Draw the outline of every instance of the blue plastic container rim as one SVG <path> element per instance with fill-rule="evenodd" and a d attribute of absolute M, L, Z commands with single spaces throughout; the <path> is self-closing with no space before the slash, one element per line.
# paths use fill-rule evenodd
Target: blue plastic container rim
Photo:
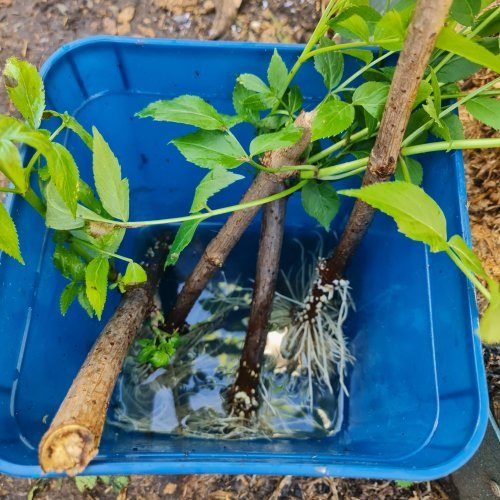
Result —
<path fill-rule="evenodd" d="M 479 414 L 474 433 L 460 454 L 438 465 L 424 468 L 415 468 L 393 467 L 388 469 L 386 465 L 367 464 L 359 460 L 352 460 L 347 463 L 334 461 L 327 463 L 296 460 L 291 460 L 289 456 L 276 454 L 271 461 L 267 454 L 264 461 L 257 454 L 237 462 L 231 462 L 231 474 L 239 474 L 248 473 L 248 464 L 252 463 L 253 474 L 273 475 L 332 476 L 336 477 L 365 478 L 396 480 L 426 481 L 441 478 L 460 468 L 475 454 L 481 443 L 485 434 L 488 422 L 488 394 L 480 340 L 476 330 L 473 340 L 473 350 L 477 379 L 484 382 L 478 385 L 479 403 Z M 81 38 L 62 46 L 46 59 L 39 71 L 43 79 L 51 68 L 68 52 L 84 46 L 110 42 L 143 45 L 163 46 L 167 43 L 172 46 L 205 47 L 209 42 L 212 46 L 229 47 L 236 49 L 260 48 L 272 51 L 278 44 L 247 42 L 162 39 L 153 39 L 100 35 Z M 164 474 L 164 463 L 169 462 L 170 474 L 183 474 L 188 464 L 190 474 L 227 474 L 227 456 L 220 460 L 216 455 L 196 453 L 196 457 L 177 454 L 168 459 L 146 460 L 141 462 L 142 474 Z M 111 457 L 102 456 L 95 459 L 81 475 L 117 475 L 116 468 L 120 469 L 120 475 L 137 475 L 137 463 L 115 460 Z M 4 473 L 19 477 L 40 477 L 40 466 L 25 466 L 21 468 L 16 464 L 0 459 L 0 470 Z M 463 159 L 460 153 L 457 158 L 459 188 L 459 200 L 466 206 L 466 186 Z M 475 290 L 472 284 L 467 282 L 470 309 L 470 315 L 473 326 L 477 328 L 478 318 Z M 462 210 L 460 216 L 460 223 L 463 229 L 463 236 L 468 245 L 472 244 L 467 210 Z M 12 205 L 13 194 L 6 194 L 4 205 L 10 213 Z M 302 44 L 279 44 L 280 49 L 297 49 Z M 62 475 L 50 473 L 44 477 L 59 477 Z"/>

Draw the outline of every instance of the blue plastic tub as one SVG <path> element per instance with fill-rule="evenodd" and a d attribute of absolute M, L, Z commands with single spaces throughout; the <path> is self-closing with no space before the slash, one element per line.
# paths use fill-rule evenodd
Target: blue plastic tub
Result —
<path fill-rule="evenodd" d="M 476 334 L 477 312 L 472 288 L 446 256 L 430 254 L 424 245 L 405 239 L 387 217 L 379 213 L 348 270 L 358 311 L 350 317 L 347 333 L 357 362 L 348 378 L 350 397 L 345 401 L 342 431 L 331 438 L 302 440 L 223 441 L 171 438 L 165 435 L 128 433 L 106 425 L 99 455 L 85 472 L 91 474 L 202 473 L 323 475 L 424 480 L 444 476 L 461 466 L 473 455 L 483 436 L 487 420 L 487 396 L 479 340 Z M 151 101 L 187 93 L 201 95 L 223 112 L 232 113 L 231 95 L 236 76 L 244 71 L 264 75 L 274 46 L 269 45 L 105 38 L 100 37 L 74 42 L 58 50 L 43 67 L 49 108 L 72 113 L 86 126 L 96 125 L 112 146 L 132 187 L 131 220 L 166 217 L 188 213 L 193 187 L 205 172 L 186 163 L 168 141 L 189 128 L 134 118 L 134 114 Z M 64 282 L 51 262 L 53 243 L 39 216 L 22 199 L 6 200 L 19 230 L 22 250 L 27 265 L 23 267 L 3 254 L 0 258 L 0 472 L 22 476 L 41 476 L 37 461 L 37 446 L 103 324 L 89 319 L 81 309 L 73 305 L 65 319 L 60 315 L 58 301 Z M 459 233 L 469 238 L 462 154 L 438 152 L 421 157 L 425 170 L 425 187 L 446 212 L 450 234 Z M 310 65 L 296 79 L 306 94 L 306 107 L 323 95 L 322 81 Z M 308 231 L 314 226 L 295 196 L 288 205 L 287 231 Z M 82 176 L 91 181 L 90 152 L 71 134 L 64 139 L 77 160 Z M 124 243 L 124 252 L 136 256 L 143 232 L 130 230 Z M 220 195 L 213 206 L 236 201 L 245 187 L 242 182 L 235 191 Z M 278 49 L 290 66 L 302 48 L 282 44 Z M 346 199 L 335 224 L 337 232 L 345 224 L 350 204 Z M 251 139 L 251 130 L 242 126 L 235 131 L 244 142 Z M 115 294 L 107 305 L 103 322 L 107 320 L 119 298 Z M 350 60 L 345 74 L 353 73 L 358 63 Z"/>

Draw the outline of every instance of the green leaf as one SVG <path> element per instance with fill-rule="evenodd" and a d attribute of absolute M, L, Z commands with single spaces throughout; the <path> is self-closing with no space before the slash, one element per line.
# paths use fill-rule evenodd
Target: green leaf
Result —
<path fill-rule="evenodd" d="M 237 83 L 234 88 L 232 98 L 233 106 L 238 116 L 240 116 L 243 120 L 253 124 L 259 120 L 259 115 L 258 111 L 254 109 L 250 109 L 246 104 L 246 100 L 252 96 L 256 95 L 254 92 L 247 89 L 241 84 Z"/>
<path fill-rule="evenodd" d="M 457 235 L 453 235 L 448 241 L 449 245 L 458 256 L 468 269 L 478 276 L 482 278 L 487 281 L 490 279 L 483 267 L 480 260 L 470 247 L 466 243 L 461 236 Z"/>
<path fill-rule="evenodd" d="M 52 144 L 50 141 L 48 134 L 39 130 L 34 130 L 20 120 L 4 115 L 0 115 L 0 140 L 6 140 L 18 143 L 26 144 L 39 151 L 44 155 L 50 154 Z"/>
<path fill-rule="evenodd" d="M 251 74 L 242 74 L 237 78 L 237 82 L 244 86 L 248 90 L 263 94 L 267 94 L 272 93 L 270 89 L 260 78 L 255 75 Z"/>
<path fill-rule="evenodd" d="M 389 91 L 390 86 L 388 83 L 380 82 L 366 82 L 357 88 L 353 94 L 352 103 L 356 106 L 361 106 L 371 115 L 378 120 L 381 119 Z"/>
<path fill-rule="evenodd" d="M 375 27 L 374 34 L 374 41 L 387 50 L 401 50 L 406 34 L 406 24 L 401 13 L 394 10 L 392 10 L 385 13 Z M 387 42 L 383 41 L 391 39 L 395 41 Z"/>
<path fill-rule="evenodd" d="M 21 158 L 18 149 L 15 144 L 8 140 L 0 140 L 0 170 L 15 186 L 23 195 L 28 190 L 29 186 L 27 175 L 23 167 Z"/>
<path fill-rule="evenodd" d="M 91 187 L 84 181 L 80 178 L 78 185 L 78 199 L 88 208 L 99 215 L 107 215 L 105 212 L 101 202 L 97 199 Z"/>
<path fill-rule="evenodd" d="M 484 313 L 480 322 L 479 333 L 482 341 L 488 344 L 500 344 L 500 287 L 498 283 L 493 283 L 493 286 L 490 286 L 491 299 L 489 305 Z"/>
<path fill-rule="evenodd" d="M 20 262 L 23 266 L 25 264 L 20 252 L 18 234 L 14 223 L 10 215 L 2 203 L 0 201 L 0 251 L 4 252 Z"/>
<path fill-rule="evenodd" d="M 401 480 L 396 480 L 395 482 L 398 487 L 404 489 L 411 488 L 414 484 L 414 482 L 413 481 Z"/>
<path fill-rule="evenodd" d="M 64 277 L 72 281 L 77 282 L 84 281 L 85 277 L 86 264 L 83 261 L 79 255 L 62 245 L 58 244 L 54 250 L 53 259 L 54 264 Z"/>
<path fill-rule="evenodd" d="M 165 267 L 173 265 L 177 262 L 182 252 L 189 244 L 193 238 L 196 230 L 199 224 L 203 219 L 197 219 L 195 220 L 189 220 L 182 223 L 179 229 L 173 242 L 166 260 Z"/>
<path fill-rule="evenodd" d="M 292 145 L 299 141 L 303 133 L 303 129 L 292 125 L 277 132 L 260 135 L 253 139 L 250 145 L 250 156 L 255 156 L 267 151 L 278 149 Z"/>
<path fill-rule="evenodd" d="M 65 147 L 57 143 L 53 143 L 51 153 L 47 158 L 47 165 L 52 181 L 72 215 L 76 216 L 78 193 L 79 176 L 77 167 L 72 155 Z"/>
<path fill-rule="evenodd" d="M 344 55 L 350 56 L 361 60 L 366 64 L 369 64 L 373 59 L 373 54 L 371 50 L 365 49 L 348 49 L 342 51 Z"/>
<path fill-rule="evenodd" d="M 129 215 L 129 190 L 128 179 L 121 179 L 121 169 L 117 159 L 104 139 L 97 129 L 93 126 L 93 167 L 94 179 L 97 192 L 106 211 L 113 217 L 122 221 L 128 221 Z"/>
<path fill-rule="evenodd" d="M 97 485 L 97 476 L 79 476 L 75 477 L 75 484 L 80 493 L 84 493 L 87 489 L 91 490 L 92 489 Z"/>
<path fill-rule="evenodd" d="M 473 62 L 491 69 L 500 73 L 500 57 L 494 54 L 479 44 L 457 33 L 451 27 L 444 27 L 437 38 L 436 47 L 438 48 L 463 57 Z"/>
<path fill-rule="evenodd" d="M 157 350 L 155 345 L 149 345 L 144 347 L 143 347 L 137 356 L 137 361 L 142 364 L 142 363 L 146 363 L 150 360 L 153 355 Z"/>
<path fill-rule="evenodd" d="M 354 108 L 351 104 L 331 98 L 318 106 L 317 112 L 312 125 L 312 141 L 323 138 L 335 136 L 348 128 L 354 120 Z"/>
<path fill-rule="evenodd" d="M 425 81 L 422 81 L 419 86 L 419 88 L 413 104 L 412 109 L 415 109 L 418 105 L 426 100 L 431 94 L 433 90 L 432 85 Z"/>
<path fill-rule="evenodd" d="M 204 168 L 213 168 L 217 166 L 222 166 L 228 168 L 233 168 L 239 166 L 244 160 L 246 156 L 246 152 L 235 138 L 221 131 L 208 131 L 200 130 L 196 132 L 176 139 L 171 141 L 188 161 Z"/>
<path fill-rule="evenodd" d="M 211 170 L 202 180 L 196 189 L 190 212 L 192 213 L 196 213 L 206 208 L 208 200 L 214 195 L 244 177 L 238 174 L 235 174 L 222 167 L 217 166 Z"/>
<path fill-rule="evenodd" d="M 113 489 L 115 493 L 119 493 L 122 490 L 128 486 L 130 480 L 129 480 L 128 476 L 112 476 L 111 478 L 111 482 Z M 100 476 L 101 479 L 104 476 Z"/>
<path fill-rule="evenodd" d="M 462 57 L 457 56 L 453 56 L 448 63 L 445 64 L 442 68 L 438 70 L 437 75 L 439 82 L 443 83 L 456 82 L 460 80 L 465 79 L 474 73 L 481 69 L 482 65 L 474 63 Z"/>
<path fill-rule="evenodd" d="M 461 24 L 465 26 L 472 26 L 475 18 L 478 14 L 481 9 L 481 0 L 453 0 L 450 12 L 451 17 L 457 21 Z"/>
<path fill-rule="evenodd" d="M 134 262 L 130 262 L 127 266 L 125 274 L 121 280 L 123 285 L 127 286 L 128 285 L 135 285 L 147 282 L 147 276 L 146 272 L 143 267 L 138 264 Z"/>
<path fill-rule="evenodd" d="M 438 124 L 434 124 L 431 130 L 433 134 L 447 141 L 458 140 L 464 140 L 464 132 L 462 124 L 457 114 L 451 113 L 440 119 L 440 127 Z"/>
<path fill-rule="evenodd" d="M 323 226 L 326 231 L 329 231 L 331 223 L 338 211 L 340 206 L 340 202 L 337 194 L 334 188 L 327 182 L 309 182 L 301 189 L 301 196 L 302 204 L 306 212 Z"/>
<path fill-rule="evenodd" d="M 358 198 L 380 210 L 394 219 L 398 226 L 399 231 L 408 237 L 428 244 L 432 252 L 448 249 L 446 230 L 446 222 L 444 214 L 436 202 L 419 187 L 410 183 L 398 181 L 391 182 L 374 184 L 357 189 L 352 189 L 340 191 L 341 194 Z"/>
<path fill-rule="evenodd" d="M 483 96 L 478 97 L 468 100 L 465 105 L 467 110 L 473 117 L 491 127 L 500 130 L 500 100 Z"/>
<path fill-rule="evenodd" d="M 303 97 L 301 93 L 300 89 L 297 85 L 293 85 L 285 95 L 284 102 L 287 108 L 290 113 L 294 113 L 301 109 L 303 104 Z"/>
<path fill-rule="evenodd" d="M 326 88 L 330 91 L 335 88 L 342 79 L 344 68 L 344 64 L 343 55 L 338 50 L 316 55 L 314 58 L 314 68 L 322 75 Z M 318 43 L 319 48 L 324 48 L 336 45 L 333 41 L 326 37 L 320 38 L 319 45 Z"/>
<path fill-rule="evenodd" d="M 41 122 L 42 116 L 45 106 L 45 95 L 43 82 L 39 74 L 34 66 L 27 62 L 12 57 L 7 60 L 3 74 L 6 89 L 12 102 L 32 128 L 38 128 Z"/>
<path fill-rule="evenodd" d="M 282 97 L 286 90 L 288 85 L 288 71 L 284 62 L 280 55 L 275 48 L 268 70 L 268 79 L 270 87 L 278 98 Z"/>
<path fill-rule="evenodd" d="M 64 289 L 61 295 L 60 300 L 60 310 L 62 315 L 65 316 L 69 308 L 78 295 L 79 290 L 80 286 L 78 283 L 70 282 Z"/>
<path fill-rule="evenodd" d="M 410 182 L 416 185 L 421 185 L 423 178 L 423 168 L 420 162 L 407 156 L 404 160 L 408 171 L 406 175 L 403 164 L 399 160 L 398 162 L 395 174 L 395 180 L 400 181 Z"/>
<path fill-rule="evenodd" d="M 52 110 L 46 110 L 43 114 L 43 119 L 47 119 L 51 117 L 56 117 L 60 118 L 65 125 L 69 129 L 79 136 L 82 141 L 92 151 L 92 144 L 93 140 L 92 137 L 85 129 L 75 118 L 71 116 L 66 112 L 62 113 Z"/>
<path fill-rule="evenodd" d="M 85 292 L 85 287 L 82 285 L 80 285 L 77 298 L 80 305 L 88 315 L 91 319 L 94 315 L 94 311 Z"/>
<path fill-rule="evenodd" d="M 352 39 L 359 39 L 364 41 L 368 41 L 370 36 L 370 32 L 368 24 L 362 16 L 358 14 L 354 14 L 349 17 L 339 22 L 335 22 L 332 27 L 338 33 L 345 37 Z"/>
<path fill-rule="evenodd" d="M 64 202 L 53 182 L 52 181 L 47 184 L 45 191 L 45 195 L 47 206 L 45 223 L 47 227 L 58 230 L 69 230 L 83 227 L 85 222 L 83 218 L 77 214 L 75 219 L 67 206 Z"/>
<path fill-rule="evenodd" d="M 150 117 L 157 121 L 164 121 L 192 125 L 199 128 L 207 130 L 222 130 L 226 128 L 226 124 L 223 118 L 215 109 L 215 108 L 198 96 L 185 95 L 169 100 L 162 100 L 152 103 L 136 115 L 143 118 Z"/>
<path fill-rule="evenodd" d="M 86 295 L 99 320 L 101 319 L 102 314 L 106 300 L 107 293 L 109 266 L 108 258 L 103 256 L 98 256 L 89 263 L 86 269 L 85 284 L 86 282 Z"/>
<path fill-rule="evenodd" d="M 158 350 L 154 352 L 149 361 L 151 365 L 155 368 L 167 367 L 170 361 L 170 356 L 166 353 Z"/>

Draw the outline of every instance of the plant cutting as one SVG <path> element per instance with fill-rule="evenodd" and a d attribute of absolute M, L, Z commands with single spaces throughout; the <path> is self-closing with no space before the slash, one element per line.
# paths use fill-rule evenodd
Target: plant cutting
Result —
<path fill-rule="evenodd" d="M 70 281 L 61 301 L 63 313 L 76 297 L 89 313 L 102 315 L 109 279 L 123 289 L 144 283 L 145 273 L 139 265 L 116 253 L 125 229 L 181 223 L 166 263 L 174 265 L 193 237 L 200 223 L 220 214 L 233 213 L 209 245 L 183 287 L 172 310 L 160 326 L 166 337 L 190 335 L 187 315 L 262 205 L 266 207 L 254 291 L 254 309 L 251 313 L 246 345 L 236 380 L 227 401 L 252 401 L 252 388 L 258 401 L 265 389 L 258 380 L 277 272 L 284 199 L 300 190 L 305 210 L 327 230 L 341 203 L 334 182 L 366 172 L 361 189 L 340 190 L 340 194 L 359 198 L 343 237 L 329 260 L 320 259 L 300 297 L 277 297 L 274 308 L 282 308 L 280 327 L 285 329 L 282 354 L 289 362 L 290 373 L 307 368 L 310 405 L 313 401 L 312 382 L 328 387 L 335 372 L 341 378 L 349 356 L 342 328 L 350 302 L 349 284 L 344 278 L 344 267 L 374 215 L 368 204 L 392 216 L 403 234 L 429 245 L 431 251 L 445 251 L 490 302 L 480 330 L 485 340 L 497 342 L 498 284 L 486 275 L 479 261 L 459 235 L 448 238 L 444 216 L 439 208 L 420 187 L 423 166 L 411 156 L 433 151 L 499 146 L 499 139 L 465 140 L 454 110 L 463 103 L 474 116 L 496 126 L 494 81 L 469 94 L 462 94 L 453 82 L 480 65 L 499 70 L 499 61 L 487 35 L 494 33 L 498 7 L 467 18 L 463 11 L 454 7 L 445 27 L 440 29 L 448 5 L 417 2 L 416 12 L 411 1 L 403 3 L 382 15 L 362 3 L 331 1 L 294 68 L 288 69 L 277 51 L 271 59 L 267 83 L 255 75 L 241 74 L 233 95 L 236 116 L 223 115 L 197 96 L 185 96 L 150 104 L 139 116 L 196 126 L 199 130 L 171 142 L 187 160 L 209 171 L 196 190 L 190 215 L 149 221 L 128 221 L 128 187 L 113 153 L 97 130 L 90 135 L 72 117 L 44 109 L 42 82 L 28 63 L 10 60 L 5 71 L 7 90 L 26 122 L 3 116 L 4 158 L 0 165 L 14 185 L 6 190 L 22 196 L 45 218 L 47 226 L 55 230 L 56 246 L 55 264 Z M 65 127 L 77 133 L 92 150 L 95 191 L 80 179 L 70 152 L 54 140 Z M 303 109 L 301 90 L 291 84 L 299 69 L 311 58 L 326 84 L 325 97 L 316 107 Z M 211 196 L 242 178 L 230 170 L 246 162 L 258 173 L 240 204 L 214 209 L 208 206 Z M 13 222 L 4 209 L 2 250 L 21 260 Z M 237 126 L 243 121 L 254 126 L 257 134 L 247 152 L 237 138 Z M 248 427 L 257 416 L 257 406 L 229 409 Z M 25 168 L 12 143 L 24 143 L 37 150 Z M 343 80 L 343 64 L 346 57 L 363 61 L 355 74 Z M 42 117 L 61 119 L 61 126 L 50 136 L 40 129 Z M 413 41 L 428 28 L 428 44 L 418 48 Z M 336 43 L 326 36 L 330 28 L 349 40 Z M 412 42 L 400 55 L 397 70 L 391 64 L 406 39 Z M 130 268 L 122 276 L 113 263 L 121 258 Z M 422 139 L 430 130 L 440 141 L 426 143 Z M 250 374 L 254 379 L 242 392 L 240 388 Z M 379 52 L 360 49 L 379 46 Z M 457 20 L 465 26 L 456 32 Z M 253 350 L 254 360 L 246 355 Z M 436 36 L 436 48 L 430 53 Z"/>

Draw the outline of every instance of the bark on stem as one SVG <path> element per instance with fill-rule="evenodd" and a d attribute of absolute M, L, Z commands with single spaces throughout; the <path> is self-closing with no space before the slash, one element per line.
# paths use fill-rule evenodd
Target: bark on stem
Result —
<path fill-rule="evenodd" d="M 248 419 L 254 416 L 259 406 L 259 383 L 268 331 L 269 322 L 279 269 L 279 265 L 283 239 L 286 204 L 286 199 L 282 198 L 265 206 L 263 215 L 251 312 L 244 347 L 236 380 L 228 393 L 228 399 L 231 406 L 231 413 Z M 278 190 L 283 190 L 282 184 Z"/>
<path fill-rule="evenodd" d="M 402 142 L 414 101 L 437 37 L 444 24 L 452 1 L 448 0 L 417 0 L 415 9 L 404 45 L 397 64 L 375 144 L 371 152 L 366 172 L 362 184 L 364 186 L 379 182 L 385 182 L 394 174 Z M 309 301 L 309 312 L 311 319 L 316 311 L 316 307 L 324 292 L 320 289 L 343 276 L 346 265 L 354 253 L 372 221 L 375 210 L 364 202 L 357 199 L 346 227 L 337 246 L 329 258 L 321 262 L 318 268 L 319 278 L 312 291 Z"/>
<path fill-rule="evenodd" d="M 216 272 L 221 268 L 230 252 L 241 237 L 257 213 L 260 207 L 253 207 L 243 210 L 234 212 L 212 240 L 207 247 L 195 268 L 188 277 L 165 323 L 165 327 L 170 330 L 184 330 L 187 316 L 202 292 Z M 302 127 L 304 131 L 300 140 L 292 146 L 266 153 L 261 160 L 262 164 L 270 168 L 277 168 L 299 164 L 300 159 L 311 140 L 311 126 L 314 114 L 302 112 L 295 121 L 296 127 Z M 274 194 L 281 183 L 286 179 L 296 174 L 292 171 L 277 173 L 259 172 L 252 184 L 243 197 L 240 203 L 245 203 Z"/>
<path fill-rule="evenodd" d="M 169 241 L 164 237 L 154 249 L 154 254 L 146 266 L 148 280 L 146 284 L 137 286 L 127 291 L 124 295 L 119 306 L 99 336 L 72 384 L 49 428 L 43 437 L 39 446 L 39 462 L 43 472 L 65 472 L 69 475 L 75 475 L 83 471 L 92 459 L 97 454 L 112 391 L 131 343 L 152 306 L 154 292 L 157 288 L 163 272 L 163 266 L 168 250 Z"/>

